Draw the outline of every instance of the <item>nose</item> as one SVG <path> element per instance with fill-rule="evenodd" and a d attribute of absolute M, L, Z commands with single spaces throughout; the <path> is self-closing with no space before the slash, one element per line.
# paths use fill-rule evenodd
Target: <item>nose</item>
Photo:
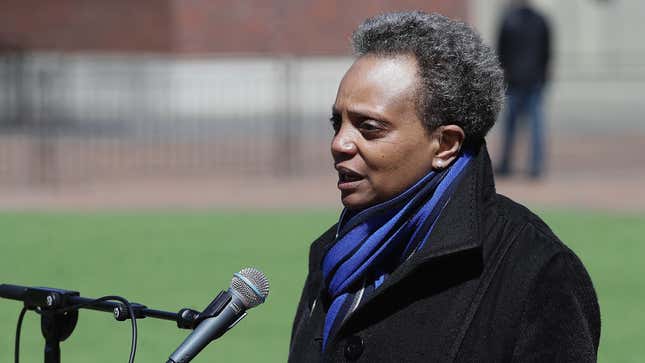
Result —
<path fill-rule="evenodd" d="M 341 126 L 341 127 L 332 140 L 331 147 L 332 156 L 333 156 L 335 160 L 346 158 L 353 156 L 357 151 L 356 140 L 356 136 L 354 132 L 349 128 L 345 126 Z"/>

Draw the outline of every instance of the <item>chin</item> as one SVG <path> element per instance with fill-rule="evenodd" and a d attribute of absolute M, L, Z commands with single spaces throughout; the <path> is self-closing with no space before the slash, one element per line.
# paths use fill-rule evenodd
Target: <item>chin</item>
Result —
<path fill-rule="evenodd" d="M 366 198 L 356 194 L 352 192 L 352 194 L 345 196 L 341 196 L 341 201 L 344 207 L 349 210 L 356 211 L 360 210 L 365 209 L 377 203 L 373 198 Z"/>

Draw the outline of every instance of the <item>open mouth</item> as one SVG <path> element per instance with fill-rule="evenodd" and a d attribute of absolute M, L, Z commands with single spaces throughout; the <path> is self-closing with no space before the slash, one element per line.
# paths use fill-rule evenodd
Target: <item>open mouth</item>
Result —
<path fill-rule="evenodd" d="M 339 173 L 339 181 L 342 182 L 351 182 L 360 180 L 363 178 L 359 175 L 355 174 L 342 173 Z"/>
<path fill-rule="evenodd" d="M 338 168 L 338 177 L 339 175 L 338 184 L 339 186 L 343 185 L 350 186 L 352 182 L 353 183 L 361 180 L 365 178 L 361 175 L 351 170 L 344 168 Z"/>

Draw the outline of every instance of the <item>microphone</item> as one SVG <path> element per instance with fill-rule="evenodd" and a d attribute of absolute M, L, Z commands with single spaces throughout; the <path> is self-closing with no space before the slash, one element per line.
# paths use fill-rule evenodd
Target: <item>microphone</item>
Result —
<path fill-rule="evenodd" d="M 269 292 L 269 282 L 265 275 L 260 271 L 254 268 L 245 268 L 234 274 L 228 291 L 219 294 L 200 315 L 208 315 L 197 326 L 194 330 L 170 356 L 166 363 L 188 363 L 208 344 L 222 335 L 238 323 L 246 314 L 246 310 L 254 307 L 264 302 Z"/>

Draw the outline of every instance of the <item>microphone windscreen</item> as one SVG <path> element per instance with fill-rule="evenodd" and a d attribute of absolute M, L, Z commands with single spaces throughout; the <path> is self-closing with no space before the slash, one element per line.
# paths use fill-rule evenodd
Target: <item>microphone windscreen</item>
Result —
<path fill-rule="evenodd" d="M 232 291 L 238 294 L 247 309 L 254 307 L 264 302 L 269 293 L 269 283 L 264 273 L 254 268 L 243 268 L 240 272 L 234 274 L 230 287 Z"/>

